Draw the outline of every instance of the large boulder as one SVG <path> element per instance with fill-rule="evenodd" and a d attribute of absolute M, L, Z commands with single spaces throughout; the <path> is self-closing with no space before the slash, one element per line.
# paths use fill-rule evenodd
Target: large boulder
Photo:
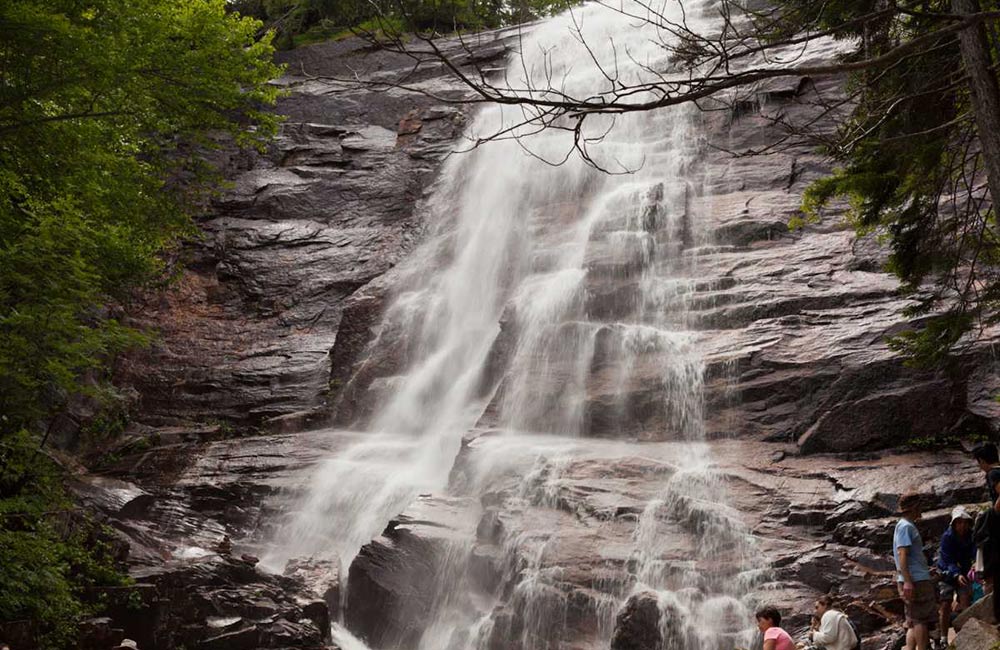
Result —
<path fill-rule="evenodd" d="M 661 617 L 658 594 L 650 591 L 643 591 L 631 596 L 616 617 L 614 633 L 611 643 L 612 650 L 659 650 L 662 646 L 662 638 L 660 621 Z"/>
<path fill-rule="evenodd" d="M 959 614 L 956 618 L 954 625 L 955 629 L 961 631 L 966 624 L 972 621 L 980 621 L 991 625 L 995 625 L 996 621 L 993 614 L 993 594 L 988 594 Z"/>
<path fill-rule="evenodd" d="M 447 568 L 447 562 L 454 560 L 455 541 L 473 539 L 476 527 L 476 504 L 467 499 L 423 496 L 417 499 L 406 512 L 391 522 L 382 535 L 363 547 L 349 568 L 344 619 L 346 626 L 372 648 L 403 647 L 417 647 L 427 626 L 432 622 L 428 615 L 428 604 L 434 602 L 438 590 L 450 588 L 441 579 Z"/>
<path fill-rule="evenodd" d="M 977 619 L 970 619 L 962 628 L 955 637 L 954 644 L 956 650 L 993 650 L 1000 642 L 1000 632 L 992 625 Z"/>
<path fill-rule="evenodd" d="M 402 531 L 372 541 L 363 548 L 350 567 L 345 618 L 348 628 L 373 648 L 400 647 L 417 647 L 428 621 L 426 606 L 431 601 L 438 571 L 437 553 L 433 547 L 417 537 Z"/>

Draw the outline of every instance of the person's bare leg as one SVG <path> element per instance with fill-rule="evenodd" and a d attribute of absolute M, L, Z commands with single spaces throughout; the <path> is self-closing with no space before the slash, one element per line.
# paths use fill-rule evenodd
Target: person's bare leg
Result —
<path fill-rule="evenodd" d="M 952 602 L 949 600 L 943 600 L 939 606 L 939 623 L 938 630 L 940 636 L 936 638 L 947 641 L 950 624 L 952 609 Z"/>
<path fill-rule="evenodd" d="M 917 624 L 913 626 L 915 650 L 929 650 L 929 632 L 927 624 Z"/>
<path fill-rule="evenodd" d="M 959 612 L 971 606 L 972 592 L 971 588 L 963 591 L 959 592 L 957 597 L 958 603 L 958 608 L 954 611 Z"/>
<path fill-rule="evenodd" d="M 914 626 L 912 626 L 907 629 L 906 634 L 906 644 L 905 646 L 906 650 L 916 650 L 916 634 Z"/>

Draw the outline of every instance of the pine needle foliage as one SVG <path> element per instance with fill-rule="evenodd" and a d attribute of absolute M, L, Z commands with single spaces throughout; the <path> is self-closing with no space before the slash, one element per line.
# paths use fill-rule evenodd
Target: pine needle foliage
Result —
<path fill-rule="evenodd" d="M 882 65 L 869 66 L 848 76 L 847 91 L 855 101 L 850 114 L 824 149 L 839 166 L 831 176 L 815 182 L 804 195 L 803 210 L 807 219 L 815 219 L 833 199 L 846 198 L 850 206 L 849 219 L 860 234 L 876 234 L 891 247 L 888 269 L 902 280 L 904 292 L 915 301 L 909 312 L 919 326 L 889 340 L 892 347 L 906 354 L 915 365 L 941 365 L 961 340 L 975 341 L 975 331 L 1000 321 L 1000 249 L 969 85 L 956 33 L 945 33 L 905 56 Z M 802 29 L 821 30 L 856 23 L 857 29 L 840 29 L 837 36 L 854 44 L 843 60 L 874 59 L 904 44 L 942 29 L 955 20 L 951 1 L 904 3 L 882 8 L 878 18 L 868 18 L 881 8 L 868 3 L 846 1 L 820 4 L 795 1 L 778 3 L 794 18 L 777 29 L 776 38 Z M 997 58 L 996 21 L 983 22 L 994 62 Z M 980 3 L 983 12 L 996 10 L 994 3 Z"/>

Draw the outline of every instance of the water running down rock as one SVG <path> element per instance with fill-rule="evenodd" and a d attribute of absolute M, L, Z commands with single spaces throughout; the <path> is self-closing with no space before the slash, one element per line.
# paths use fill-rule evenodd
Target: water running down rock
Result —
<path fill-rule="evenodd" d="M 747 626 L 745 597 L 761 578 L 748 529 L 730 507 L 704 442 L 704 359 L 694 332 L 687 330 L 687 302 L 699 284 L 700 255 L 714 243 L 705 226 L 712 202 L 699 200 L 708 179 L 697 163 L 702 152 L 701 116 L 693 106 L 592 122 L 589 137 L 615 127 L 591 152 L 603 166 L 638 170 L 626 176 L 605 175 L 575 156 L 554 168 L 537 159 L 559 160 L 570 145 L 566 133 L 554 130 L 523 140 L 496 141 L 448 161 L 427 207 L 436 231 L 401 280 L 376 337 L 374 348 L 400 346 L 400 373 L 370 383 L 376 405 L 364 440 L 318 468 L 304 503 L 265 562 L 274 566 L 301 555 L 339 558 L 349 570 L 345 604 L 347 625 L 376 647 L 543 649 L 569 643 L 610 644 L 619 610 L 636 597 L 652 598 L 659 608 L 660 643 L 695 648 L 730 646 Z M 580 525 L 590 526 L 593 513 L 565 513 L 559 494 L 564 481 L 586 463 L 616 461 L 572 442 L 580 435 L 615 438 L 630 436 L 676 441 L 671 461 L 633 468 L 660 477 L 660 486 L 636 512 L 603 514 L 631 540 L 616 549 L 593 549 L 606 557 L 603 574 L 572 579 L 551 559 L 553 548 L 581 536 Z M 623 15 L 595 5 L 536 27 L 522 45 L 523 62 L 513 62 L 507 74 L 554 75 L 578 91 L 603 83 L 599 66 L 579 64 L 588 54 L 572 28 L 577 20 L 596 59 L 632 80 L 649 74 L 635 61 L 655 61 L 663 55 L 652 37 Z M 511 127 L 521 118 L 506 108 L 482 109 L 469 129 L 472 138 Z M 378 574 L 407 555 L 422 558 L 391 578 L 415 591 L 410 598 L 392 598 Z M 633 282 L 635 290 L 608 310 L 600 296 L 609 283 Z M 525 509 L 552 512 L 550 521 L 507 522 Z M 702 7 L 687 6 L 688 20 L 710 23 Z M 453 467 L 464 436 L 473 429 L 489 433 L 467 438 L 458 466 Z M 623 46 L 634 61 L 614 61 Z M 379 539 L 387 521 L 405 512 Z"/>
<path fill-rule="evenodd" d="M 908 303 L 879 269 L 880 250 L 854 238 L 832 219 L 791 237 L 783 225 L 797 209 L 803 186 L 825 170 L 809 149 L 754 160 L 732 160 L 709 144 L 738 148 L 770 138 L 768 121 L 757 116 L 674 111 L 625 119 L 595 152 L 644 165 L 636 175 L 609 177 L 574 161 L 554 169 L 526 156 L 515 142 L 499 142 L 449 160 L 416 217 L 392 202 L 385 176 L 418 164 L 439 142 L 414 141 L 409 123 L 392 143 L 391 128 L 414 100 L 383 96 L 330 101 L 327 88 L 298 79 L 301 121 L 372 119 L 366 103 L 397 102 L 403 107 L 379 128 L 289 124 L 277 168 L 238 184 L 239 220 L 212 221 L 217 253 L 264 295 L 290 293 L 294 308 L 280 318 L 297 325 L 324 299 L 311 283 L 348 259 L 365 263 L 316 322 L 328 345 L 334 327 L 334 422 L 353 429 L 214 443 L 182 452 L 199 459 L 157 495 L 147 525 L 174 542 L 174 557 L 207 555 L 225 532 L 279 575 L 288 561 L 311 555 L 337 565 L 334 641 L 343 648 L 535 648 L 726 647 L 745 645 L 749 603 L 766 601 L 787 605 L 789 629 L 801 626 L 811 598 L 832 588 L 849 597 L 866 633 L 885 626 L 894 604 L 884 575 L 885 531 L 893 496 L 915 481 L 940 505 L 978 499 L 981 479 L 957 457 L 786 458 L 793 441 L 806 432 L 801 449 L 816 452 L 884 448 L 989 412 L 989 365 L 951 377 L 926 376 L 904 367 L 882 342 Z M 408 219 L 429 224 L 424 244 L 399 268 L 342 298 L 385 268 L 378 228 Z M 795 92 L 835 92 L 837 81 L 795 81 L 793 93 L 761 91 L 761 103 L 791 115 L 805 111 Z M 298 386 L 269 371 L 236 379 L 294 395 L 294 403 L 262 406 L 264 413 L 304 408 Z M 538 28 L 523 47 L 531 58 L 544 41 L 574 48 L 563 20 Z M 551 133 L 524 143 L 543 153 L 564 153 L 567 142 Z M 512 115 L 486 109 L 469 128 L 483 133 Z M 274 272 L 256 273 L 254 263 L 287 239 Z M 251 625 L 268 633 L 270 622 L 233 609 L 240 636 Z M 341 249 L 334 220 L 365 223 Z M 592 70 L 571 53 L 573 83 L 593 83 Z M 587 13 L 587 28 L 617 35 L 628 30 Z M 308 380 L 314 397 L 325 382 L 310 349 Z M 324 228 L 285 228 L 312 209 Z M 444 113 L 456 125 L 456 113 L 427 107 L 423 135 Z M 349 202 L 374 177 L 379 198 Z M 334 257 L 299 254 L 304 242 L 337 252 Z M 150 473 L 143 455 L 128 477 Z M 321 47 L 298 54 L 310 62 L 327 51 Z"/>

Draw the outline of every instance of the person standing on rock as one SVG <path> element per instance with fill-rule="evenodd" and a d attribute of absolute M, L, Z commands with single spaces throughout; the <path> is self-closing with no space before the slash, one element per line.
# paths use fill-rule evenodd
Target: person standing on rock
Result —
<path fill-rule="evenodd" d="M 904 602 L 907 632 L 906 643 L 907 650 L 929 650 L 929 631 L 936 625 L 938 616 L 936 595 L 921 537 L 915 524 L 923 513 L 918 494 L 908 493 L 899 498 L 899 513 L 901 517 L 895 528 L 893 542 L 893 552 L 897 573 L 897 587 Z"/>
<path fill-rule="evenodd" d="M 941 575 L 938 587 L 940 601 L 939 614 L 939 628 L 943 643 L 946 645 L 948 631 L 951 625 L 951 617 L 956 599 L 959 611 L 969 606 L 972 598 L 972 585 L 968 575 L 973 566 L 976 555 L 976 546 L 972 536 L 973 516 L 962 506 L 956 506 L 952 511 L 950 524 L 942 536 L 936 565 Z"/>
<path fill-rule="evenodd" d="M 983 443 L 973 448 L 972 454 L 978 465 L 985 475 L 990 506 L 974 524 L 974 539 L 979 551 L 981 562 L 977 561 L 977 570 L 981 569 L 986 582 L 986 591 L 992 593 L 994 589 L 995 577 L 1000 568 L 1000 454 L 994 443 Z M 1000 621 L 1000 599 L 994 596 L 992 600 L 994 620 Z"/>
<path fill-rule="evenodd" d="M 763 634 L 763 645 L 762 650 L 795 650 L 795 645 L 793 639 L 785 630 L 780 627 L 781 615 L 775 607 L 763 607 L 755 613 L 758 628 Z"/>
<path fill-rule="evenodd" d="M 809 631 L 809 639 L 812 645 L 830 650 L 853 650 L 857 645 L 858 639 L 848 617 L 842 612 L 833 608 L 833 599 L 825 594 L 816 600 L 814 606 L 814 612 L 819 621 L 817 629 Z"/>

